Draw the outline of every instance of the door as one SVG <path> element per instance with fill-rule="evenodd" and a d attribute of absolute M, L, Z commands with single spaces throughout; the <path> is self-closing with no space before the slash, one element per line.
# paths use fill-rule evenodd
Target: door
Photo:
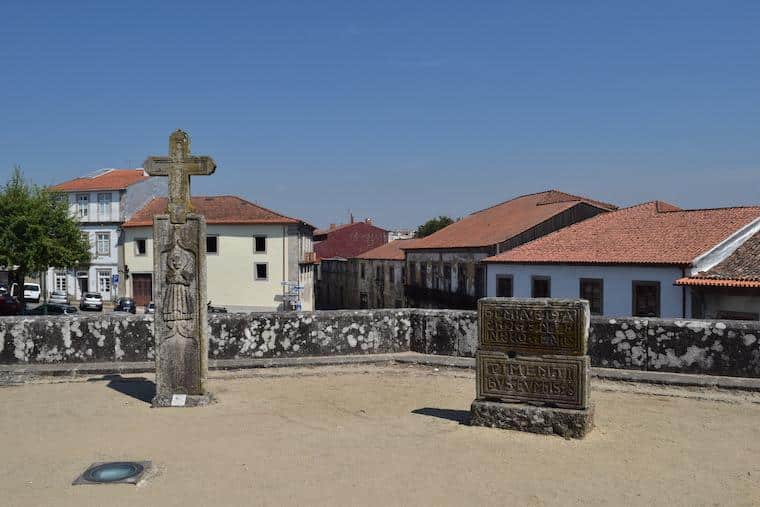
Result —
<path fill-rule="evenodd" d="M 152 274 L 132 274 L 133 295 L 136 305 L 144 306 L 152 300 Z"/>

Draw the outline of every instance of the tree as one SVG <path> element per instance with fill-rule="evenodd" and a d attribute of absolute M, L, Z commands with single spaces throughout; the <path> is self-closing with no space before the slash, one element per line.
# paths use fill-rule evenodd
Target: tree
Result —
<path fill-rule="evenodd" d="M 82 236 L 77 223 L 69 214 L 68 206 L 57 194 L 46 189 L 26 182 L 19 167 L 15 166 L 11 176 L 5 186 L 0 189 L 0 265 L 4 265 L 11 269 L 17 265 L 16 276 L 21 284 L 28 273 L 43 272 L 49 267 L 60 268 L 73 268 L 90 262 L 89 241 Z"/>
<path fill-rule="evenodd" d="M 428 236 L 445 227 L 454 223 L 453 219 L 447 216 L 439 216 L 439 217 L 431 219 L 426 222 L 422 225 L 418 227 L 416 235 L 417 238 L 422 238 Z"/>

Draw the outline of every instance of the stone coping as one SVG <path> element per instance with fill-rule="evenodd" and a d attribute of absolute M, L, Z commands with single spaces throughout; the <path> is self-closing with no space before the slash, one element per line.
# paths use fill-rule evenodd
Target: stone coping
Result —
<path fill-rule="evenodd" d="M 433 355 L 412 352 L 378 354 L 250 359 L 209 360 L 209 370 L 239 370 L 255 368 L 296 367 L 315 367 L 335 365 L 398 363 L 450 368 L 475 369 L 475 358 Z M 106 362 L 0 365 L 0 385 L 20 383 L 39 377 L 63 377 L 95 375 L 151 373 L 155 372 L 155 364 L 149 360 L 140 362 Z M 608 380 L 690 387 L 730 389 L 760 392 L 760 379 L 752 378 L 628 370 L 591 367 L 591 377 Z"/>

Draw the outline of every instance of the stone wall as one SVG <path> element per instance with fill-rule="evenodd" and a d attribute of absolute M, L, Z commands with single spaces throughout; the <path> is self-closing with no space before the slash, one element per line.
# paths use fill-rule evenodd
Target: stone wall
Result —
<path fill-rule="evenodd" d="M 477 320 L 475 311 L 400 309 L 396 310 L 345 310 L 302 313 L 211 314 L 209 359 L 233 359 L 364 354 L 411 351 L 431 354 L 474 357 L 477 340 Z M 760 378 L 760 322 L 615 318 L 592 317 L 589 350 L 593 366 L 629 369 L 751 377 Z M 146 361 L 154 358 L 152 317 L 105 314 L 70 317 L 0 317 L 0 364 L 108 361 Z"/>

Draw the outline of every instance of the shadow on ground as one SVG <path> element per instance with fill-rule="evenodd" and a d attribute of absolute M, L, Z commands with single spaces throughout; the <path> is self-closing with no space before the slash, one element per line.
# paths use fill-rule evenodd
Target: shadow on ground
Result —
<path fill-rule="evenodd" d="M 114 375 L 107 375 L 94 379 L 88 379 L 91 381 L 100 381 L 105 380 L 109 381 L 106 387 L 146 403 L 151 403 L 156 394 L 156 386 L 154 382 L 143 377 L 134 377 L 126 378 L 116 374 Z"/>
<path fill-rule="evenodd" d="M 469 425 L 470 419 L 470 411 L 464 410 L 446 409 L 426 407 L 413 410 L 411 413 L 419 415 L 423 415 L 443 419 L 450 420 L 465 425 Z"/>

